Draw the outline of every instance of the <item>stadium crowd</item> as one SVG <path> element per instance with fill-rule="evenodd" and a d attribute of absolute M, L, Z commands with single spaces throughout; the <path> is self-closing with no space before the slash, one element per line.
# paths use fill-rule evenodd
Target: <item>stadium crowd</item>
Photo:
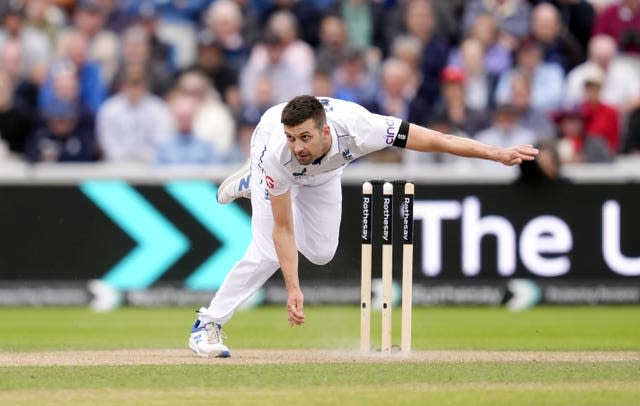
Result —
<path fill-rule="evenodd" d="M 562 162 L 608 162 L 623 154 L 640 154 L 640 0 L 170 0 L 1 0 L 0 5 L 0 160 L 23 160 L 31 162 L 139 162 L 153 164 L 194 164 L 241 163 L 246 157 L 251 133 L 265 109 L 301 93 L 352 100 L 379 114 L 392 115 L 445 132 L 466 136 L 500 146 L 524 143 L 552 145 Z M 378 162 L 446 162 L 451 157 L 413 153 L 391 148 L 366 158 Z"/>

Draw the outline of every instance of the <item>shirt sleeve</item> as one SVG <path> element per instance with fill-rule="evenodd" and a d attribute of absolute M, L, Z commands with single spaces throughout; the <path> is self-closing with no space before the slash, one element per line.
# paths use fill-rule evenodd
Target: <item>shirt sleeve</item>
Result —
<path fill-rule="evenodd" d="M 356 135 L 361 148 L 365 154 L 373 152 L 390 146 L 405 147 L 408 134 L 409 123 L 397 117 L 387 116 L 372 113 L 360 106 L 356 105 L 349 113 L 347 120 L 348 133 Z"/>
<path fill-rule="evenodd" d="M 285 193 L 290 189 L 291 183 L 289 177 L 277 158 L 273 153 L 267 153 L 264 162 L 264 182 L 266 190 L 273 195 L 278 196 Z"/>

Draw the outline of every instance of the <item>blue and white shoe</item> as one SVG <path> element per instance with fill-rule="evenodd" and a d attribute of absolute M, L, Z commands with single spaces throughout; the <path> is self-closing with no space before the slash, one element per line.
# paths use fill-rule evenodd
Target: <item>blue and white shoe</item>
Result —
<path fill-rule="evenodd" d="M 248 159 L 242 166 L 242 167 L 224 180 L 220 185 L 217 192 L 217 201 L 222 204 L 227 204 L 241 197 L 251 199 L 250 179 L 251 175 L 250 166 L 250 160 Z"/>
<path fill-rule="evenodd" d="M 198 356 L 205 357 L 226 358 L 231 356 L 229 349 L 223 343 L 222 326 L 215 323 L 208 323 L 204 324 L 199 320 L 197 319 L 191 329 L 191 332 L 189 340 L 189 346 Z"/>

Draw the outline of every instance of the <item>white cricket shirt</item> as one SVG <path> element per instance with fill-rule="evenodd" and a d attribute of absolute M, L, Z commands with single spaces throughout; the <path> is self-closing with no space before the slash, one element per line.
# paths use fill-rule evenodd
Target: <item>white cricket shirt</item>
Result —
<path fill-rule="evenodd" d="M 340 175 L 345 165 L 365 155 L 393 145 L 404 146 L 409 124 L 404 122 L 402 132 L 400 132 L 403 121 L 399 118 L 374 114 L 356 103 L 324 97 L 319 98 L 324 106 L 332 139 L 331 149 L 322 158 L 308 165 L 301 165 L 295 158 L 289 148 L 281 119 L 281 113 L 286 103 L 279 104 L 269 109 L 263 116 L 254 134 L 258 139 L 254 146 L 260 148 L 258 167 L 262 168 L 263 176 L 262 181 L 272 195 L 284 194 L 293 185 L 301 185 L 310 186 L 323 184 L 333 177 Z"/>

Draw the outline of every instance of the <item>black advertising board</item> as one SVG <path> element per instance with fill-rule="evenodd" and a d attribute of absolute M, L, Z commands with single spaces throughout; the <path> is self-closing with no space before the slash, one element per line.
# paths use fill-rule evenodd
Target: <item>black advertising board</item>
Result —
<path fill-rule="evenodd" d="M 159 184 L 137 184 L 109 181 L 96 181 L 70 185 L 0 185 L 0 247 L 0 305 L 25 304 L 78 304 L 92 299 L 86 283 L 95 279 L 109 283 L 132 304 L 190 303 L 209 296 L 218 287 L 231 265 L 243 252 L 250 237 L 250 206 L 246 200 L 223 207 L 215 202 L 215 184 L 205 181 L 176 181 Z M 515 283 L 522 280 L 536 285 L 540 301 L 550 303 L 640 303 L 640 184 L 574 184 L 543 188 L 508 185 L 431 185 L 417 183 L 414 207 L 414 301 L 418 304 L 498 304 L 505 301 Z M 362 199 L 360 185 L 344 185 L 340 247 L 333 261 L 322 267 L 301 261 L 301 281 L 307 288 L 307 301 L 319 303 L 358 303 L 359 292 Z M 259 302 L 282 302 L 284 292 L 281 279 L 276 275 L 266 286 Z M 400 230 L 395 230 L 395 259 L 398 264 L 402 242 Z M 374 195 L 372 224 L 375 229 L 380 213 L 376 206 L 379 195 Z M 65 302 L 63 295 L 55 296 L 56 289 L 75 298 Z M 379 259 L 377 252 L 374 257 L 374 279 Z M 45 290 L 47 301 L 34 297 Z M 379 242 L 374 241 L 374 252 L 379 251 Z M 401 210 L 402 204 L 393 204 L 394 210 Z"/>

